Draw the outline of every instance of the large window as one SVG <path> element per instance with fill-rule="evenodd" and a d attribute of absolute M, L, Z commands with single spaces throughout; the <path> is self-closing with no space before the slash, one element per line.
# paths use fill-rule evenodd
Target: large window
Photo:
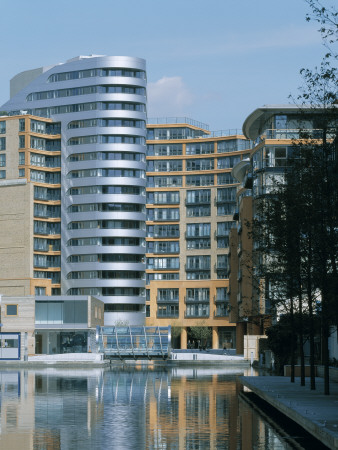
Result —
<path fill-rule="evenodd" d="M 36 306 L 36 316 L 35 320 L 36 324 L 70 324 L 72 323 L 87 324 L 88 320 L 87 301 L 74 301 L 71 300 L 67 301 L 52 301 L 48 302 L 44 301 L 36 301 L 35 308 Z"/>
<path fill-rule="evenodd" d="M 220 153 L 234 152 L 235 151 L 249 149 L 252 147 L 252 141 L 248 140 L 240 139 L 229 139 L 231 140 L 219 141 L 217 144 L 217 152 Z"/>
<path fill-rule="evenodd" d="M 164 254 L 175 253 L 179 253 L 179 241 L 148 241 L 147 244 L 147 253 Z"/>
<path fill-rule="evenodd" d="M 177 208 L 156 208 L 150 209 L 150 207 L 147 211 L 147 220 L 164 221 L 178 221 L 179 219 L 179 209 Z"/>
<path fill-rule="evenodd" d="M 5 167 L 6 165 L 6 154 L 0 154 L 0 167 Z"/>
<path fill-rule="evenodd" d="M 211 199 L 211 190 L 209 189 L 202 189 L 198 190 L 189 190 L 187 191 L 186 200 L 186 204 L 189 205 L 194 205 L 194 204 L 198 205 L 202 203 L 210 203 Z"/>
<path fill-rule="evenodd" d="M 182 186 L 182 176 L 167 176 L 161 177 L 163 176 L 153 176 L 155 177 L 149 176 L 151 177 L 147 177 L 147 186 L 150 187 L 171 187 Z"/>
<path fill-rule="evenodd" d="M 182 160 L 172 160 L 168 161 L 158 160 L 147 160 L 147 171 L 150 172 L 169 172 L 182 171 Z"/>
<path fill-rule="evenodd" d="M 188 256 L 186 265 L 187 279 L 210 279 L 210 263 L 211 257 L 208 255 L 202 255 L 198 256 Z"/>
<path fill-rule="evenodd" d="M 179 300 L 179 289 L 159 289 L 161 288 L 157 289 L 157 302 L 178 302 Z"/>
<path fill-rule="evenodd" d="M 186 185 L 189 186 L 210 186 L 214 185 L 214 176 L 213 174 L 209 174 L 207 175 L 187 175 L 186 178 Z"/>
<path fill-rule="evenodd" d="M 214 160 L 213 158 L 210 158 L 206 159 L 190 159 L 186 161 L 186 169 L 187 171 L 204 170 L 213 170 L 214 168 Z"/>
<path fill-rule="evenodd" d="M 165 192 L 159 191 L 161 192 L 147 192 L 147 203 L 150 204 L 179 204 L 180 202 L 180 196 L 178 191 L 176 192 Z"/>
<path fill-rule="evenodd" d="M 147 269 L 154 270 L 162 270 L 175 269 L 173 270 L 179 269 L 179 258 L 172 257 L 164 258 L 166 257 L 162 258 L 147 258 Z"/>
<path fill-rule="evenodd" d="M 234 184 L 238 182 L 232 177 L 232 176 L 230 172 L 225 172 L 227 173 L 222 173 L 217 175 L 217 185 L 221 185 Z"/>
<path fill-rule="evenodd" d="M 199 206 L 187 206 L 186 210 L 187 214 L 187 217 L 207 217 L 211 215 L 211 209 L 210 205 L 201 205 Z"/>
<path fill-rule="evenodd" d="M 118 68 L 114 69 L 98 68 L 100 69 L 91 69 L 76 71 L 66 72 L 53 74 L 48 77 L 48 82 L 55 82 L 71 80 L 86 78 L 91 77 L 129 77 L 145 79 L 146 75 L 144 71 L 138 70 Z"/>
<path fill-rule="evenodd" d="M 241 160 L 240 156 L 226 156 L 228 157 L 218 158 L 217 163 L 217 169 L 227 169 L 232 168 Z"/>
<path fill-rule="evenodd" d="M 196 224 L 187 224 L 187 231 L 186 238 L 203 237 L 210 237 L 211 225 L 210 223 L 200 223 Z"/>
<path fill-rule="evenodd" d="M 0 121 L 0 134 L 5 134 L 6 132 L 6 121 Z"/>
<path fill-rule="evenodd" d="M 214 143 L 212 142 L 205 142 L 203 143 L 192 143 L 186 144 L 186 155 L 190 155 L 209 154 L 214 153 Z"/>
<path fill-rule="evenodd" d="M 189 288 L 187 289 L 186 290 L 186 302 L 209 302 L 210 298 L 210 289 L 208 288 Z"/>
<path fill-rule="evenodd" d="M 177 304 L 162 304 L 158 305 L 157 313 L 157 317 L 161 318 L 162 317 L 178 317 L 179 315 L 179 305 Z"/>
<path fill-rule="evenodd" d="M 148 144 L 147 149 L 147 154 L 150 156 L 173 156 L 182 155 L 182 144 L 170 144 L 166 145 L 160 144 L 151 145 L 153 144 Z"/>

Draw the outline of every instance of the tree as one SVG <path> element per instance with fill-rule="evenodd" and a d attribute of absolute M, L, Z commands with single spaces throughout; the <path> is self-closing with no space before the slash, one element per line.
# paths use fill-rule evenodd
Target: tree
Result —
<path fill-rule="evenodd" d="M 192 338 L 200 342 L 201 347 L 206 347 L 208 341 L 211 337 L 212 332 L 210 328 L 206 326 L 205 321 L 201 321 L 197 323 L 197 325 L 190 328 Z"/>

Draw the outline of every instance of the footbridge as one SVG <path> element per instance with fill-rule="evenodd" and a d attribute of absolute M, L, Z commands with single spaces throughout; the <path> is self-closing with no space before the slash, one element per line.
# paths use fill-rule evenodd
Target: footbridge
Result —
<path fill-rule="evenodd" d="M 112 359 L 166 359 L 170 356 L 171 346 L 171 327 L 145 326 L 121 326 L 103 327 L 97 326 L 96 331 L 96 342 L 98 351 L 103 353 L 105 358 Z"/>

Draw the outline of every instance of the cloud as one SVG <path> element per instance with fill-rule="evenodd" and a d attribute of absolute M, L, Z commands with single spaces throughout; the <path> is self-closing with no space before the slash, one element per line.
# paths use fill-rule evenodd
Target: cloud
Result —
<path fill-rule="evenodd" d="M 156 116 L 154 117 L 175 115 L 174 116 L 185 114 L 185 110 L 193 103 L 194 97 L 192 93 L 184 83 L 182 77 L 178 76 L 173 77 L 163 77 L 157 81 L 148 83 L 147 91 L 148 95 L 148 113 L 149 117 Z"/>

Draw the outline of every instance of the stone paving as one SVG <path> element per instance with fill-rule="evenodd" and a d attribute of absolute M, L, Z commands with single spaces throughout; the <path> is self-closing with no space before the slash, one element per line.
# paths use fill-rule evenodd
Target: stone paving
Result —
<path fill-rule="evenodd" d="M 243 385 L 293 420 L 330 448 L 334 449 L 338 449 L 338 383 L 330 382 L 330 396 L 324 395 L 324 383 L 322 378 L 316 378 L 316 391 L 310 391 L 310 380 L 306 377 L 306 386 L 300 386 L 300 379 L 296 378 L 295 383 L 291 383 L 289 377 L 266 376 L 254 377 L 241 377 L 240 379 Z"/>

